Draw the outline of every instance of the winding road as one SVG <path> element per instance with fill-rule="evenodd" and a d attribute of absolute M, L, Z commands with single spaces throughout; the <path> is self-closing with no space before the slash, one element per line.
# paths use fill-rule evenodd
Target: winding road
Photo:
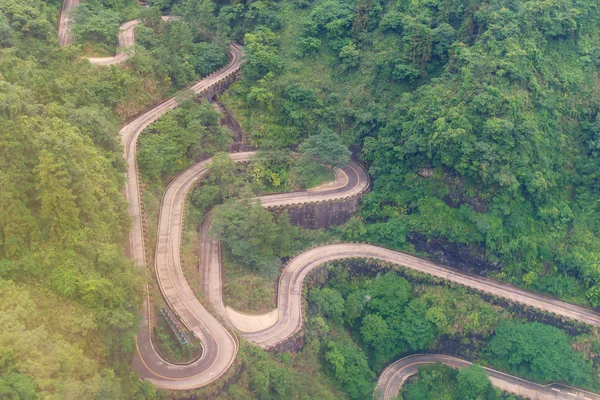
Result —
<path fill-rule="evenodd" d="M 302 287 L 304 278 L 315 268 L 330 261 L 351 258 L 372 258 L 399 265 L 570 319 L 600 327 L 600 314 L 591 310 L 484 278 L 467 274 L 402 253 L 371 245 L 346 243 L 319 247 L 300 254 L 287 265 L 280 278 L 277 309 L 268 314 L 259 316 L 246 315 L 226 307 L 223 301 L 219 242 L 208 235 L 210 216 L 202 224 L 201 247 L 201 273 L 204 283 L 202 288 L 217 315 L 213 316 L 198 300 L 186 280 L 181 267 L 180 250 L 186 193 L 206 174 L 210 159 L 193 166 L 174 179 L 167 188 L 160 205 L 155 262 L 156 277 L 165 301 L 187 327 L 201 340 L 203 347 L 202 357 L 194 362 L 186 365 L 173 365 L 162 359 L 152 346 L 148 303 L 144 304 L 142 325 L 137 337 L 138 351 L 133 364 L 140 377 L 166 389 L 191 389 L 207 385 L 225 373 L 236 357 L 238 346 L 237 338 L 223 325 L 228 325 L 239 331 L 244 338 L 264 348 L 272 347 L 296 333 L 302 327 Z M 145 128 L 178 104 L 175 98 L 170 98 L 140 116 L 122 128 L 120 132 L 127 164 L 126 181 L 124 192 L 129 204 L 129 212 L 132 218 L 132 229 L 130 237 L 130 253 L 135 266 L 144 272 L 146 264 L 139 181 L 136 159 L 136 146 L 138 138 Z M 351 163 L 348 167 L 336 173 L 336 182 L 308 191 L 260 197 L 264 207 L 275 207 L 293 204 L 333 200 L 360 195 L 369 188 L 368 174 L 357 164 Z M 415 373 L 418 364 L 440 361 L 456 367 L 466 366 L 469 362 L 440 355 L 428 355 L 402 359 L 388 367 L 380 378 L 378 387 L 393 397 L 408 376 Z M 243 61 L 241 46 L 231 44 L 230 63 L 188 89 L 199 95 L 222 90 L 234 79 Z M 502 385 L 513 385 L 531 398 L 575 398 L 555 385 L 549 388 L 555 397 L 546 397 L 547 388 L 492 370 L 488 370 L 494 384 L 508 391 L 516 392 Z M 64 0 L 59 27 L 59 43 L 64 46 L 73 41 L 68 29 L 70 10 L 78 4 L 78 0 Z M 254 152 L 230 154 L 236 162 L 248 161 Z M 599 399 L 597 395 L 579 391 L 580 398 Z M 122 31 L 121 35 L 133 32 L 136 21 L 132 21 L 131 27 Z M 500 376 L 504 376 L 506 382 L 502 384 Z M 123 42 L 126 47 L 132 42 Z"/>
<path fill-rule="evenodd" d="M 384 370 L 380 376 L 375 392 L 375 398 L 389 400 L 396 398 L 402 386 L 410 376 L 417 374 L 420 367 L 428 364 L 441 363 L 454 368 L 464 368 L 470 366 L 470 362 L 454 357 L 438 354 L 420 354 L 406 357 L 397 361 Z M 559 399 L 572 400 L 600 400 L 600 395 L 563 385 L 558 384 L 542 385 L 525 380 L 508 374 L 484 367 L 493 385 L 504 391 L 535 400 L 555 400 Z"/>
<path fill-rule="evenodd" d="M 139 20 L 132 20 L 121 25 L 119 29 L 117 50 L 115 56 L 111 57 L 89 57 L 88 60 L 93 64 L 106 66 L 119 64 L 132 57 L 134 53 L 135 37 L 135 26 L 142 22 Z M 70 25 L 73 21 L 72 12 L 79 4 L 79 0 L 64 0 L 60 17 L 58 33 L 59 44 L 64 47 L 72 43 L 74 39 L 70 29 Z M 162 20 L 166 22 L 180 19 L 174 16 L 161 16 Z"/>

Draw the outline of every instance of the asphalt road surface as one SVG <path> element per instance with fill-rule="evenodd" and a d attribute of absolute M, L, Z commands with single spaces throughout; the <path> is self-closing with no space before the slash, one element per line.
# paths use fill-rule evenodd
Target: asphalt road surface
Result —
<path fill-rule="evenodd" d="M 58 29 L 58 38 L 60 46 L 67 46 L 73 42 L 73 36 L 70 30 L 70 25 L 72 21 L 72 17 L 71 15 L 75 7 L 79 5 L 79 0 L 63 0 L 63 5 L 61 11 Z"/>
<path fill-rule="evenodd" d="M 219 244 L 203 230 L 202 273 L 205 284 L 202 289 L 209 294 L 209 299 L 222 321 L 217 320 L 196 298 L 184 277 L 180 261 L 180 246 L 185 196 L 191 187 L 204 176 L 211 161 L 207 160 L 191 167 L 176 178 L 167 188 L 161 202 L 157 241 L 155 269 L 160 288 L 166 302 L 188 328 L 203 342 L 202 358 L 186 365 L 173 365 L 162 359 L 153 348 L 151 341 L 148 304 L 144 304 L 142 326 L 137 337 L 138 352 L 133 363 L 141 378 L 151 381 L 158 387 L 169 389 L 191 389 L 206 385 L 219 378 L 231 365 L 236 357 L 238 346 L 237 340 L 221 322 L 231 324 L 223 302 Z M 348 258 L 372 258 L 396 264 L 584 323 L 600 327 L 600 315 L 594 311 L 477 276 L 470 275 L 405 254 L 366 244 L 337 244 L 313 249 L 299 255 L 290 262 L 280 278 L 277 310 L 273 324 L 263 329 L 240 333 L 248 340 L 262 347 L 268 348 L 288 338 L 302 327 L 301 297 L 303 280 L 312 269 L 330 261 Z M 120 134 L 124 148 L 127 168 L 124 192 L 129 203 L 129 212 L 132 219 L 132 229 L 130 237 L 130 253 L 135 266 L 143 273 L 146 265 L 139 184 L 136 157 L 136 143 L 143 130 L 165 113 L 179 105 L 174 98 L 170 98 L 151 109 L 121 129 Z M 368 176 L 361 166 L 351 164 L 345 171 L 347 178 L 342 185 L 334 185 L 317 190 L 260 197 L 260 202 L 267 207 L 330 200 L 359 195 L 368 188 Z M 531 398 L 564 398 L 556 396 L 582 396 L 589 399 L 598 399 L 597 395 L 558 386 L 544 387 L 517 378 L 502 374 L 505 384 Z M 242 48 L 232 43 L 229 64 L 187 89 L 199 94 L 237 73 L 243 60 Z M 382 375 L 378 386 L 392 397 L 419 361 L 404 359 L 392 364 Z M 59 43 L 64 46 L 73 41 L 68 28 L 70 11 L 78 4 L 78 0 L 64 0 L 59 27 Z M 136 21 L 131 21 L 124 30 L 122 50 L 134 42 L 133 31 Z M 253 153 L 235 153 L 230 156 L 236 161 L 244 161 L 252 157 Z M 466 360 L 442 360 L 456 367 L 466 366 Z M 441 356 L 419 356 L 432 358 L 428 362 L 442 361 Z M 500 383 L 498 376 L 491 376 L 494 384 Z M 211 225 L 208 221 L 203 224 L 204 229 Z M 555 397 L 542 397 L 553 393 Z"/>
<path fill-rule="evenodd" d="M 434 354 L 411 355 L 397 361 L 384 370 L 379 379 L 374 395 L 376 399 L 392 400 L 397 396 L 402 386 L 409 377 L 417 374 L 420 367 L 428 364 L 441 363 L 454 368 L 461 368 L 468 367 L 471 363 L 461 359 L 445 355 Z M 600 395 L 574 388 L 558 384 L 542 385 L 538 384 L 504 373 L 484 367 L 493 385 L 504 391 L 535 400 L 600 400 Z"/>

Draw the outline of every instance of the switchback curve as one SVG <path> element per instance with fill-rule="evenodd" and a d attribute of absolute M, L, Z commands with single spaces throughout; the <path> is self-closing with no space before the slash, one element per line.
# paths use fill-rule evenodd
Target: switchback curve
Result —
<path fill-rule="evenodd" d="M 118 35 L 118 44 L 115 56 L 111 57 L 87 57 L 92 64 L 108 66 L 122 63 L 133 56 L 135 41 L 135 27 L 142 21 L 138 20 L 134 20 L 123 23 L 120 27 Z M 58 36 L 59 44 L 63 47 L 72 43 L 74 39 L 69 26 L 72 22 L 72 12 L 79 4 L 79 0 L 64 0 L 59 22 Z M 162 20 L 167 22 L 178 20 L 178 17 L 170 16 L 161 16 Z"/>
<path fill-rule="evenodd" d="M 204 351 L 200 359 L 186 366 L 170 364 L 159 357 L 152 346 L 149 329 L 148 306 L 144 304 L 144 320 L 137 338 L 138 352 L 134 365 L 141 377 L 151 381 L 160 387 L 170 389 L 190 389 L 203 386 L 217 379 L 229 368 L 237 352 L 237 340 L 198 301 L 183 276 L 180 265 L 174 261 L 178 258 L 181 230 L 185 192 L 203 175 L 210 160 L 191 167 L 170 184 L 161 203 L 156 266 L 159 283 L 166 301 L 178 314 L 187 327 L 202 340 Z M 599 327 L 600 317 L 593 311 L 541 295 L 531 293 L 483 278 L 472 276 L 401 253 L 366 244 L 338 244 L 313 249 L 299 255 L 286 267 L 279 285 L 278 305 L 277 322 L 266 329 L 243 333 L 244 337 L 262 347 L 270 347 L 293 335 L 302 326 L 301 290 L 304 277 L 315 267 L 334 260 L 349 258 L 373 258 L 397 264 L 550 312 Z M 137 166 L 135 158 L 137 140 L 143 129 L 156 120 L 161 115 L 178 105 L 174 97 L 145 113 L 123 128 L 120 133 L 125 149 L 127 167 L 125 191 L 133 224 L 130 239 L 130 252 L 135 265 L 139 267 L 145 266 L 145 256 Z M 229 83 L 238 71 L 242 61 L 242 52 L 239 46 L 231 44 L 230 64 L 189 88 L 198 95 L 224 82 Z M 62 46 L 73 42 L 68 30 L 69 9 L 78 4 L 78 0 L 64 0 L 59 30 L 59 40 Z M 263 205 L 274 206 L 313 201 L 309 195 L 277 195 L 263 201 Z M 217 245 L 209 254 L 220 258 L 220 250 Z M 231 155 L 233 159 L 250 156 L 243 153 Z M 330 199 L 342 197 L 332 192 Z M 159 249 L 165 253 L 159 256 Z"/>
<path fill-rule="evenodd" d="M 386 368 L 380 376 L 375 392 L 375 398 L 383 400 L 391 400 L 396 398 L 402 386 L 410 376 L 417 374 L 420 367 L 428 364 L 441 363 L 454 368 L 464 368 L 470 366 L 470 362 L 455 357 L 438 354 L 420 354 L 406 357 L 395 362 Z M 524 397 L 537 400 L 578 400 L 600 400 L 600 395 L 559 384 L 542 385 L 498 371 L 484 367 L 493 385 L 502 390 Z"/>
<path fill-rule="evenodd" d="M 127 60 L 132 57 L 134 53 L 135 37 L 135 28 L 142 20 L 133 20 L 127 22 L 120 26 L 120 30 L 118 36 L 118 45 L 116 55 L 112 57 L 102 57 L 100 58 L 92 57 L 87 58 L 92 64 L 109 66 L 119 64 Z M 161 16 L 162 20 L 166 22 L 172 21 L 176 21 L 180 18 L 173 16 Z"/>

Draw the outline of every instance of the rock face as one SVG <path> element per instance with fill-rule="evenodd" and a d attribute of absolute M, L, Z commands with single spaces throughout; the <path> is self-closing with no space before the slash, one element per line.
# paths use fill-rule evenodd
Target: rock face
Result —
<path fill-rule="evenodd" d="M 332 201 L 291 205 L 289 206 L 270 209 L 278 215 L 285 210 L 287 210 L 292 224 L 298 226 L 310 229 L 321 229 L 326 228 L 332 225 L 341 225 L 348 221 L 357 211 L 359 203 L 359 197 L 350 197 L 348 198 Z"/>

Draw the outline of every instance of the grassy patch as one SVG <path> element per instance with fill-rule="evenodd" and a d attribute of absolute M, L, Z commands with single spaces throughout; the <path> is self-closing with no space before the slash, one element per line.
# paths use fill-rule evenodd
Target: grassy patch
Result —
<path fill-rule="evenodd" d="M 273 310 L 276 306 L 276 283 L 278 278 L 273 279 L 264 277 L 252 272 L 238 265 L 228 257 L 223 255 L 222 261 L 224 265 L 225 275 L 224 289 L 225 303 L 236 310 L 243 312 L 256 313 L 265 313 Z"/>

